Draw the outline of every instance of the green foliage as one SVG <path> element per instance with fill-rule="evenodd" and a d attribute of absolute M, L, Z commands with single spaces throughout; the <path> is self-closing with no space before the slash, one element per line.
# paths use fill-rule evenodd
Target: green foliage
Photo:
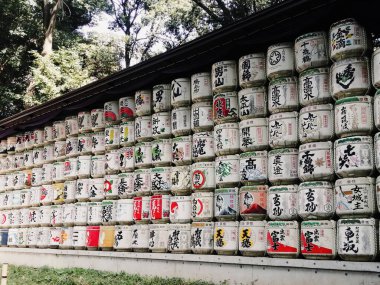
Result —
<path fill-rule="evenodd" d="M 47 284 L 72 285 L 102 285 L 106 284 L 119 285 L 212 285 L 212 283 L 201 281 L 189 281 L 178 278 L 171 278 L 145 277 L 124 273 L 116 273 L 77 268 L 67 269 L 52 269 L 47 267 L 35 268 L 20 266 L 10 266 L 8 273 L 8 284 L 11 285 Z"/>

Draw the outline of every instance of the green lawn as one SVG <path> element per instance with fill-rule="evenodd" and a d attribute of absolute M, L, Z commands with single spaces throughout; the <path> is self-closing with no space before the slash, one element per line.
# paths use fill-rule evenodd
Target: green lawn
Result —
<path fill-rule="evenodd" d="M 115 273 L 92 270 L 75 268 L 71 269 L 54 269 L 46 267 L 38 268 L 19 266 L 9 266 L 8 273 L 8 285 L 18 285 L 41 284 L 68 285 L 101 285 L 105 284 L 110 285 L 210 285 L 214 283 L 204 282 L 206 281 L 188 281 L 177 278 L 171 278 L 167 279 L 155 277 L 150 278 L 137 275 L 132 275 L 124 273 Z"/>

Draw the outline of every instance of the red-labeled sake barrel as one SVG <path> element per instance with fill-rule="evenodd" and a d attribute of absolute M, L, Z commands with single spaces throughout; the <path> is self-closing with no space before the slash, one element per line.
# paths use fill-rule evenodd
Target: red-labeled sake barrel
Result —
<path fill-rule="evenodd" d="M 190 223 L 191 219 L 192 209 L 192 201 L 191 196 L 171 196 L 170 199 L 170 222 L 173 223 Z"/>
<path fill-rule="evenodd" d="M 244 185 L 251 185 L 265 183 L 268 181 L 268 173 L 267 169 L 268 165 L 268 158 L 267 151 L 258 151 L 256 152 L 248 152 L 240 154 L 240 182 Z"/>
<path fill-rule="evenodd" d="M 161 112 L 170 111 L 171 107 L 171 85 L 169 84 L 161 84 L 153 86 L 152 92 L 153 94 L 153 108 L 154 112 Z"/>
<path fill-rule="evenodd" d="M 165 195 L 157 194 L 152 196 L 151 195 L 150 204 L 150 218 L 153 224 L 154 223 L 165 223 L 169 222 L 170 208 L 170 195 Z"/>
<path fill-rule="evenodd" d="M 150 90 L 139 90 L 135 92 L 135 104 L 136 114 L 137 116 L 141 116 L 150 115 L 152 112 L 152 94 Z"/>
<path fill-rule="evenodd" d="M 213 96 L 213 118 L 214 122 L 218 124 L 230 122 L 234 122 L 238 121 L 238 110 L 239 106 L 238 101 L 238 95 L 236 91 L 232 92 L 227 92 L 219 93 Z"/>
<path fill-rule="evenodd" d="M 130 147 L 124 147 L 120 149 L 119 148 L 120 162 L 120 171 L 133 171 L 135 168 L 135 161 L 134 152 L 135 148 L 132 146 L 128 146 Z"/>
<path fill-rule="evenodd" d="M 133 200 L 133 218 L 136 224 L 148 224 L 150 221 L 150 203 L 151 197 L 145 197 L 134 197 Z"/>
<path fill-rule="evenodd" d="M 298 206 L 297 194 L 298 190 L 298 185 L 283 185 L 281 186 L 273 186 L 269 188 L 268 193 L 268 215 L 271 220 L 290 220 L 298 218 L 297 212 Z"/>
<path fill-rule="evenodd" d="M 87 111 L 83 111 L 78 113 L 78 130 L 80 134 L 83 133 L 91 132 L 92 130 L 91 117 L 91 113 Z"/>
<path fill-rule="evenodd" d="M 150 225 L 149 226 L 149 249 L 153 252 L 166 252 L 168 249 L 168 238 L 169 224 L 154 224 Z"/>
<path fill-rule="evenodd" d="M 266 231 L 265 229 L 266 225 L 266 221 L 240 221 L 239 226 L 239 251 L 242 255 L 247 256 L 264 256 L 266 249 Z"/>
<path fill-rule="evenodd" d="M 97 250 L 99 245 L 99 238 L 100 230 L 100 226 L 87 226 L 86 231 L 86 246 L 87 250 Z"/>
<path fill-rule="evenodd" d="M 267 203 L 268 185 L 258 185 L 256 186 L 245 186 L 240 188 L 239 193 L 239 204 L 240 216 L 245 220 L 262 220 L 266 218 L 267 214 Z"/>
<path fill-rule="evenodd" d="M 267 224 L 267 253 L 270 257 L 274 257 L 295 258 L 299 256 L 300 252 L 300 232 L 299 225 L 297 221 L 269 221 Z"/>
<path fill-rule="evenodd" d="M 77 178 L 78 161 L 77 157 L 73 157 L 71 158 L 67 158 L 64 162 L 64 176 L 65 180 L 73 180 Z"/>
<path fill-rule="evenodd" d="M 300 110 L 298 122 L 298 133 L 300 142 L 304 143 L 316 141 L 320 141 L 333 140 L 334 136 L 334 108 L 332 104 L 327 104 L 323 105 L 313 105 L 305 107 Z"/>
<path fill-rule="evenodd" d="M 343 138 L 335 141 L 334 146 L 335 152 L 334 157 L 335 161 L 334 165 L 335 173 L 341 178 L 352 177 L 369 176 L 374 172 L 374 168 L 373 142 L 372 137 L 368 136 L 355 136 L 353 137 Z"/>
<path fill-rule="evenodd" d="M 125 122 L 133 119 L 136 115 L 136 113 L 135 100 L 133 96 L 129 96 L 127 97 L 123 97 L 119 99 L 119 114 L 121 121 Z"/>
<path fill-rule="evenodd" d="M 298 172 L 298 176 L 301 181 L 314 181 L 323 180 L 330 181 L 335 178 L 333 163 L 333 143 L 329 141 L 327 142 L 316 142 L 312 143 L 304 144 L 299 147 L 299 153 L 298 157 L 299 163 Z"/>
<path fill-rule="evenodd" d="M 192 74 L 191 79 L 191 93 L 192 101 L 193 103 L 197 102 L 206 101 L 212 100 L 212 95 L 213 95 L 212 91 L 211 82 L 211 73 L 209 72 L 204 72 L 200 73 Z"/>
<path fill-rule="evenodd" d="M 170 138 L 172 133 L 171 117 L 171 113 L 169 112 L 160 112 L 152 115 L 152 138 L 155 139 L 166 138 Z"/>
<path fill-rule="evenodd" d="M 149 225 L 147 224 L 140 224 L 131 226 L 132 228 L 132 249 L 137 252 L 147 252 L 149 248 Z"/>
<path fill-rule="evenodd" d="M 156 140 L 152 142 L 152 149 L 151 147 L 152 155 L 152 165 L 156 167 L 159 166 L 170 166 L 172 161 L 172 140 L 170 139 L 159 139 L 161 140 Z"/>
<path fill-rule="evenodd" d="M 336 214 L 341 218 L 352 218 L 356 217 L 361 218 L 366 218 L 373 217 L 377 211 L 375 197 L 375 179 L 370 177 L 360 177 L 356 178 L 348 178 L 340 179 L 336 180 L 335 184 Z"/>
<path fill-rule="evenodd" d="M 190 78 L 176 78 L 178 79 L 174 79 L 171 83 L 171 104 L 173 108 L 177 108 L 183 106 L 189 106 L 191 103 L 191 85 Z"/>
<path fill-rule="evenodd" d="M 288 148 L 284 149 L 279 149 L 273 150 L 268 152 L 268 178 L 271 183 L 275 185 L 281 184 L 285 184 L 298 182 L 298 149 L 292 148 Z"/>
<path fill-rule="evenodd" d="M 274 114 L 269 117 L 269 144 L 271 148 L 297 147 L 298 143 L 298 112 L 290 112 L 280 113 Z"/>
<path fill-rule="evenodd" d="M 266 87 L 262 86 L 260 87 L 254 87 L 240 90 L 238 93 L 239 113 L 239 118 L 242 120 L 253 118 L 266 117 L 268 113 L 268 104 L 267 91 Z"/>
<path fill-rule="evenodd" d="M 213 251 L 213 247 L 214 237 L 213 239 L 214 231 L 214 222 L 195 222 L 191 224 L 191 240 L 190 244 L 192 252 L 198 254 L 211 254 Z"/>
<path fill-rule="evenodd" d="M 292 76 L 295 72 L 295 63 L 294 48 L 293 43 L 289 42 L 283 42 L 285 43 L 280 43 L 269 46 L 267 51 L 266 62 L 266 73 L 269 80 L 271 80 L 282 77 Z"/>
<path fill-rule="evenodd" d="M 61 234 L 62 228 L 60 227 L 53 227 L 51 228 L 50 229 L 50 235 L 49 248 L 58 248 L 61 240 Z"/>
<path fill-rule="evenodd" d="M 189 224 L 169 224 L 168 235 L 168 248 L 169 252 L 174 253 L 190 253 L 191 251 L 190 242 L 191 244 L 191 225 Z"/>
<path fill-rule="evenodd" d="M 204 101 L 206 102 L 201 102 L 193 104 L 191 108 L 191 129 L 195 132 L 208 131 L 212 131 L 214 126 L 213 117 L 213 112 L 212 101 Z"/>
<path fill-rule="evenodd" d="M 192 221 L 212 221 L 212 220 L 214 216 L 214 193 L 206 192 L 195 192 L 197 193 L 192 193 L 191 197 L 192 209 L 191 215 L 192 217 Z"/>
<path fill-rule="evenodd" d="M 194 163 L 191 167 L 191 175 L 192 187 L 193 191 L 214 191 L 212 190 L 216 188 L 215 179 L 215 163 L 213 162 L 196 162 L 198 163 Z"/>
<path fill-rule="evenodd" d="M 265 63 L 266 59 L 264 53 L 254 53 L 243 56 L 239 58 L 239 84 L 241 88 L 248 88 L 256 86 L 263 86 L 266 82 L 266 68 Z"/>
<path fill-rule="evenodd" d="M 113 248 L 114 243 L 115 227 L 113 226 L 102 226 L 100 227 L 99 238 L 99 248 L 101 248 L 101 250 L 112 250 Z"/>
<path fill-rule="evenodd" d="M 320 104 L 332 102 L 332 98 L 330 94 L 330 83 L 329 68 L 325 67 L 323 68 L 315 68 L 307 70 L 303 72 L 299 75 L 298 87 L 299 99 L 301 106 L 307 106 L 315 104 Z"/>
<path fill-rule="evenodd" d="M 238 232 L 239 222 L 235 221 L 224 221 L 220 222 L 215 222 L 214 229 L 214 249 L 218 254 L 227 255 L 232 255 L 237 254 L 239 241 Z"/>
<path fill-rule="evenodd" d="M 103 116 L 104 114 L 104 120 L 107 125 L 112 125 L 117 124 L 120 122 L 119 103 L 118 101 L 109 101 L 104 103 L 104 111 Z"/>
<path fill-rule="evenodd" d="M 297 72 L 301 72 L 307 69 L 326 66 L 329 64 L 328 47 L 327 37 L 326 32 L 322 31 L 317 31 L 304 34 L 296 38 L 295 43 L 295 63 Z"/>
<path fill-rule="evenodd" d="M 151 169 L 151 191 L 155 194 L 170 194 L 171 184 L 171 167 L 157 167 Z"/>
<path fill-rule="evenodd" d="M 281 78 L 273 80 L 269 83 L 268 90 L 268 109 L 271 114 L 275 113 L 293 111 L 297 111 L 299 106 L 299 102 L 297 86 L 297 77 L 284 77 L 286 78 Z"/>
<path fill-rule="evenodd" d="M 150 116 L 140 116 L 142 117 L 137 117 L 135 120 L 135 138 L 137 142 L 150 141 L 153 139 L 152 136 L 152 117 Z"/>
<path fill-rule="evenodd" d="M 335 132 L 338 137 L 343 137 L 361 135 L 371 135 L 374 128 L 373 117 L 373 109 L 372 102 L 373 100 L 371 96 L 358 96 L 354 97 L 346 98 L 339 100 L 337 100 L 335 104 Z"/>
<path fill-rule="evenodd" d="M 367 52 L 369 48 L 367 36 L 365 29 L 353 18 L 347 18 L 334 23 L 331 25 L 329 33 L 330 57 L 333 61 L 336 61 L 357 56 L 363 56 Z"/>
<path fill-rule="evenodd" d="M 336 222 L 332 220 L 317 220 L 315 221 L 305 221 L 301 223 L 301 250 L 302 256 L 308 259 L 334 259 L 337 253 L 336 244 Z"/>
<path fill-rule="evenodd" d="M 48 185 L 43 185 L 39 187 L 38 191 L 36 186 L 36 188 L 35 188 L 37 193 L 35 194 L 39 195 L 39 202 L 37 203 L 41 203 L 43 205 L 49 205 L 53 203 L 54 191 L 53 186 L 50 184 L 46 184 Z"/>
<path fill-rule="evenodd" d="M 320 181 L 314 181 L 312 182 L 304 182 L 299 185 L 298 192 L 298 213 L 301 218 L 305 220 L 314 220 L 331 219 L 335 212 L 335 197 L 333 188 L 330 182 Z"/>
<path fill-rule="evenodd" d="M 239 195 L 239 190 L 236 186 L 235 188 L 225 188 L 215 189 L 214 202 L 214 214 L 215 218 L 219 221 L 230 220 L 237 220 L 239 213 L 239 205 L 238 201 Z"/>
<path fill-rule="evenodd" d="M 108 199 L 116 199 L 118 198 L 118 194 L 119 176 L 117 175 L 108 175 L 104 176 L 104 186 L 105 198 Z"/>
<path fill-rule="evenodd" d="M 263 150 L 267 149 L 269 145 L 268 136 L 268 118 L 254 118 L 252 119 L 244 120 L 239 123 L 240 149 L 242 152 L 258 150 Z"/>
<path fill-rule="evenodd" d="M 131 251 L 132 249 L 132 226 L 128 226 L 122 225 L 124 226 L 115 226 L 115 232 L 114 249 L 117 251 Z"/>
<path fill-rule="evenodd" d="M 376 258 L 378 251 L 377 242 L 378 244 L 378 234 L 377 230 L 378 226 L 378 220 L 371 218 L 369 219 L 340 219 L 337 223 L 337 244 L 339 257 L 348 261 L 372 261 Z"/>
<path fill-rule="evenodd" d="M 102 109 L 92 109 L 91 112 L 91 121 L 92 131 L 96 132 L 104 130 L 105 126 L 104 116 L 103 114 L 104 110 Z"/>
<path fill-rule="evenodd" d="M 222 92 L 231 91 L 235 91 L 238 85 L 237 72 L 236 61 L 232 60 L 226 60 L 224 61 L 217 62 L 212 65 L 211 77 L 212 83 L 212 90 L 214 94 Z"/>
<path fill-rule="evenodd" d="M 349 58 L 336 62 L 331 66 L 330 75 L 330 92 L 332 96 L 336 99 L 341 99 L 347 97 L 357 96 L 362 95 L 366 95 L 371 88 L 371 84 L 369 62 L 368 58 L 364 57 L 360 57 L 356 58 Z"/>

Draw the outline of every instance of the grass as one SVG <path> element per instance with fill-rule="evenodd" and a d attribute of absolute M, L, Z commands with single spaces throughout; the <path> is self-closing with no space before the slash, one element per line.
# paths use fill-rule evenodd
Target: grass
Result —
<path fill-rule="evenodd" d="M 145 277 L 138 275 L 133 275 L 122 272 L 120 273 L 116 273 L 93 270 L 76 268 L 62 269 L 55 269 L 46 267 L 36 268 L 21 266 L 16 266 L 10 265 L 8 271 L 8 285 L 27 285 L 42 284 L 65 285 L 148 285 L 212 285 L 213 283 L 202 281 L 191 281 L 178 278 Z"/>

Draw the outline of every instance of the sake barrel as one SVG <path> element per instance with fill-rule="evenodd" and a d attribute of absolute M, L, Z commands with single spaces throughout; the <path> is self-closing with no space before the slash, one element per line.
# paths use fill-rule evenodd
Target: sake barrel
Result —
<path fill-rule="evenodd" d="M 258 150 L 263 150 L 267 149 L 269 145 L 268 136 L 268 118 L 255 118 L 253 119 L 244 120 L 239 123 L 240 149 L 242 152 Z"/>
<path fill-rule="evenodd" d="M 69 116 L 65 118 L 65 126 L 66 136 L 69 137 L 73 136 L 77 136 L 79 132 L 78 117 L 79 116 Z"/>
<path fill-rule="evenodd" d="M 136 224 L 148 224 L 150 220 L 150 202 L 151 198 L 146 196 L 144 197 L 134 197 L 133 200 L 133 218 Z"/>
<path fill-rule="evenodd" d="M 283 77 L 285 78 L 280 78 L 270 81 L 268 88 L 268 109 L 270 113 L 277 113 L 282 112 L 297 111 L 299 106 L 299 102 L 297 86 L 297 77 Z"/>
<path fill-rule="evenodd" d="M 200 254 L 210 254 L 213 252 L 214 232 L 214 222 L 195 222 L 191 224 L 191 235 L 190 246 L 193 253 Z"/>
<path fill-rule="evenodd" d="M 138 224 L 140 225 L 135 225 L 131 226 L 132 228 L 132 249 L 137 252 L 144 252 L 148 251 L 149 247 L 149 225 L 145 224 Z"/>
<path fill-rule="evenodd" d="M 153 99 L 153 108 L 154 112 L 162 112 L 169 111 L 171 107 L 171 85 L 169 84 L 159 84 L 152 87 L 153 91 L 152 89 Z"/>
<path fill-rule="evenodd" d="M 38 186 L 42 185 L 42 172 L 43 172 L 42 168 L 38 167 L 39 168 L 33 168 L 32 171 L 32 186 Z M 16 173 L 13 173 L 13 178 L 16 179 Z M 15 189 L 14 183 L 11 187 L 13 189 Z M 13 181 L 12 182 L 13 184 Z"/>
<path fill-rule="evenodd" d="M 66 132 L 65 125 L 65 121 L 54 121 L 53 124 L 53 139 L 56 141 L 65 140 L 66 138 Z"/>
<path fill-rule="evenodd" d="M 281 184 L 293 183 L 298 181 L 298 150 L 294 148 L 289 148 L 285 149 L 281 149 L 273 150 L 268 152 L 268 178 L 271 183 L 276 185 Z"/>
<path fill-rule="evenodd" d="M 77 170 L 77 174 L 78 178 L 89 178 L 91 174 L 91 156 L 89 155 L 82 155 L 78 157 Z"/>
<path fill-rule="evenodd" d="M 92 182 L 98 181 L 98 182 L 94 187 L 100 188 L 99 191 L 101 190 L 104 194 L 103 190 L 104 188 L 104 180 L 103 178 L 99 178 L 93 179 L 83 178 L 85 179 L 79 179 L 75 182 L 77 182 L 76 188 L 75 199 L 79 201 L 88 201 L 90 196 L 91 191 L 95 191 L 95 189 L 89 190 L 93 186 Z M 101 188 L 98 186 L 102 186 Z"/>
<path fill-rule="evenodd" d="M 214 193 L 206 192 L 195 192 L 197 193 L 192 193 L 191 198 L 192 208 L 191 215 L 192 217 L 192 221 L 212 221 L 212 220 L 214 216 Z"/>
<path fill-rule="evenodd" d="M 51 226 L 55 227 L 56 226 L 62 226 L 63 224 L 63 210 L 62 205 L 52 205 L 51 208 L 50 222 Z"/>
<path fill-rule="evenodd" d="M 255 186 L 244 186 L 239 189 L 239 205 L 240 215 L 243 220 L 262 220 L 266 218 L 267 214 L 267 207 L 268 185 L 257 185 Z"/>
<path fill-rule="evenodd" d="M 280 113 L 274 114 L 269 117 L 269 126 L 268 124 L 269 132 L 269 144 L 271 148 L 297 147 L 298 142 L 298 112 L 290 112 Z"/>
<path fill-rule="evenodd" d="M 191 240 L 191 225 L 189 224 L 169 224 L 168 228 L 168 250 L 172 253 L 187 253 L 191 252 L 190 244 Z"/>
<path fill-rule="evenodd" d="M 297 195 L 298 189 L 298 185 L 284 185 L 282 186 L 273 186 L 269 188 L 268 193 L 268 215 L 271 220 L 290 220 L 298 218 L 297 212 L 298 204 Z"/>
<path fill-rule="evenodd" d="M 124 147 L 120 149 L 119 148 L 120 162 L 120 171 L 133 171 L 135 167 L 134 147 Z"/>
<path fill-rule="evenodd" d="M 192 201 L 191 196 L 171 196 L 170 199 L 170 215 L 169 215 L 171 224 L 172 223 L 188 223 L 191 221 L 192 207 Z"/>
<path fill-rule="evenodd" d="M 371 73 L 372 77 L 371 76 L 373 86 L 377 89 L 379 89 L 380 85 L 380 72 L 379 63 L 380 59 L 379 54 L 380 56 L 380 49 L 377 48 L 372 54 L 372 59 L 371 63 L 372 71 Z"/>
<path fill-rule="evenodd" d="M 86 226 L 74 226 L 72 235 L 73 245 L 74 249 L 85 249 L 86 247 Z"/>
<path fill-rule="evenodd" d="M 116 124 L 120 122 L 119 103 L 118 101 L 109 101 L 104 103 L 104 111 L 103 116 L 104 114 L 104 119 L 107 125 L 112 125 Z"/>
<path fill-rule="evenodd" d="M 87 180 L 88 182 L 88 190 L 86 193 L 86 187 L 84 187 L 83 198 L 84 201 L 90 200 L 91 201 L 101 201 L 105 198 L 104 187 L 104 178 L 96 178 Z M 86 184 L 83 185 L 86 186 Z"/>
<path fill-rule="evenodd" d="M 161 140 L 156 140 L 152 142 L 151 154 L 152 156 L 152 165 L 156 167 L 159 166 L 170 166 L 172 161 L 172 140 L 170 139 L 159 139 Z"/>
<path fill-rule="evenodd" d="M 79 134 L 78 139 L 78 154 L 81 155 L 87 155 L 92 153 L 92 138 L 91 133 L 82 133 L 84 134 Z"/>
<path fill-rule="evenodd" d="M 146 196 L 150 195 L 151 191 L 151 170 L 149 169 L 136 169 L 134 173 L 134 192 L 136 196 Z"/>
<path fill-rule="evenodd" d="M 207 101 L 203 102 L 199 102 L 192 105 L 191 110 L 191 128 L 193 132 L 212 131 L 214 126 L 213 117 L 213 111 L 212 102 L 210 101 Z"/>
<path fill-rule="evenodd" d="M 97 250 L 99 246 L 99 242 L 100 226 L 87 226 L 86 229 L 86 246 L 87 250 Z"/>
<path fill-rule="evenodd" d="M 59 245 L 60 250 L 61 249 L 72 249 L 73 247 L 73 228 L 71 227 L 62 227 L 61 230 L 61 237 Z"/>
<path fill-rule="evenodd" d="M 171 190 L 171 167 L 157 167 L 151 169 L 151 189 L 154 194 L 169 194 Z"/>
<path fill-rule="evenodd" d="M 65 203 L 70 203 L 75 202 L 75 197 L 77 190 L 77 181 L 75 180 L 69 180 L 64 182 L 63 194 L 63 198 Z"/>
<path fill-rule="evenodd" d="M 92 130 L 91 117 L 91 113 L 87 111 L 83 111 L 78 113 L 78 131 L 80 134 L 89 132 Z"/>
<path fill-rule="evenodd" d="M 122 225 L 124 226 L 115 226 L 115 232 L 114 249 L 117 251 L 131 251 L 132 249 L 132 226 L 128 226 Z"/>
<path fill-rule="evenodd" d="M 54 157 L 54 147 L 55 147 L 54 143 L 48 143 L 43 146 L 43 159 L 45 163 L 50 163 L 54 162 L 55 158 Z M 29 158 L 25 156 L 29 154 L 29 152 L 27 152 L 25 153 L 24 157 L 24 163 L 25 167 L 28 167 L 27 162 Z"/>
<path fill-rule="evenodd" d="M 15 152 L 21 152 L 25 150 L 25 133 L 18 133 L 20 134 L 16 134 L 16 141 L 15 148 Z"/>
<path fill-rule="evenodd" d="M 66 152 L 66 157 L 73 157 L 78 155 L 78 137 L 74 136 L 76 137 L 70 137 L 66 138 L 66 147 L 65 154 Z"/>
<path fill-rule="evenodd" d="M 266 62 L 266 74 L 269 80 L 272 80 L 277 78 L 282 77 L 292 76 L 295 72 L 295 63 L 294 48 L 292 42 L 284 42 L 269 46 L 267 51 Z"/>
<path fill-rule="evenodd" d="M 92 178 L 96 178 L 103 177 L 105 174 L 105 164 L 106 162 L 105 155 L 95 155 L 91 157 L 91 176 Z"/>
<path fill-rule="evenodd" d="M 138 168 L 147 168 L 151 167 L 152 163 L 152 143 L 150 142 L 140 142 L 135 145 L 134 155 L 135 159 L 135 166 Z"/>
<path fill-rule="evenodd" d="M 8 137 L 7 138 L 7 150 L 8 154 L 13 154 L 15 151 L 16 142 L 17 142 L 16 136 L 10 136 Z"/>
<path fill-rule="evenodd" d="M 89 202 L 88 205 L 87 220 L 87 224 L 90 225 L 100 225 L 102 222 L 102 202 Z"/>
<path fill-rule="evenodd" d="M 121 199 L 116 202 L 116 222 L 120 225 L 131 224 L 134 222 L 133 217 L 133 199 Z"/>
<path fill-rule="evenodd" d="M 236 61 L 232 60 L 225 60 L 217 62 L 212 65 L 211 77 L 212 83 L 212 90 L 214 94 L 227 91 L 232 91 L 236 90 L 238 84 L 237 71 Z"/>
<path fill-rule="evenodd" d="M 27 246 L 32 248 L 37 246 L 37 233 L 38 229 L 36 228 L 29 228 L 27 232 Z"/>
<path fill-rule="evenodd" d="M 104 225 L 112 225 L 116 224 L 116 201 L 114 200 L 107 200 L 102 201 L 102 213 L 101 218 L 103 226 Z"/>
<path fill-rule="evenodd" d="M 65 204 L 61 207 L 63 207 L 63 225 L 67 227 L 68 226 L 72 226 L 74 225 L 75 213 L 75 205 L 73 204 Z"/>
<path fill-rule="evenodd" d="M 119 113 L 121 121 L 126 121 L 133 120 L 133 119 L 136 115 L 136 111 L 135 100 L 136 99 L 131 96 L 126 96 L 128 97 L 123 97 L 119 99 Z"/>
<path fill-rule="evenodd" d="M 103 154 L 105 151 L 105 135 L 104 131 L 99 131 L 101 132 L 95 132 L 91 134 L 92 148 L 92 153 L 96 155 L 97 154 Z"/>
<path fill-rule="evenodd" d="M 247 256 L 264 256 L 266 251 L 266 221 L 239 221 L 239 251 L 242 255 Z"/>
<path fill-rule="evenodd" d="M 265 183 L 268 181 L 268 170 L 267 172 L 268 164 L 268 156 L 267 151 L 258 151 L 256 152 L 248 152 L 240 154 L 240 182 L 244 185 L 249 185 Z"/>
<path fill-rule="evenodd" d="M 152 115 L 152 138 L 155 139 L 166 138 L 170 138 L 172 133 L 171 117 L 171 113 L 169 112 L 160 112 Z"/>
<path fill-rule="evenodd" d="M 198 162 L 191 165 L 191 179 L 192 187 L 193 191 L 197 192 L 198 191 L 212 191 L 214 190 L 216 186 L 215 181 L 215 163 L 213 162 Z"/>
<path fill-rule="evenodd" d="M 36 194 L 39 195 L 39 200 L 38 204 L 47 205 L 49 205 L 53 203 L 54 195 L 54 189 L 52 185 L 51 184 L 47 184 L 39 187 L 39 189 L 38 191 L 36 187 Z"/>
<path fill-rule="evenodd" d="M 54 183 L 53 185 L 52 183 L 53 189 L 53 204 L 59 205 L 57 204 L 63 204 L 64 202 L 64 183 Z"/>
<path fill-rule="evenodd" d="M 99 249 L 100 247 L 103 251 L 106 250 L 112 250 L 113 248 L 114 243 L 115 227 L 113 226 L 102 226 L 100 227 L 99 238 Z"/>
<path fill-rule="evenodd" d="M 61 240 L 61 234 L 62 228 L 60 227 L 53 227 L 51 228 L 50 229 L 50 235 L 49 248 L 54 248 L 52 249 L 58 248 Z"/>
<path fill-rule="evenodd" d="M 191 134 L 191 109 L 188 105 L 187 107 L 180 107 L 176 108 L 171 111 L 171 131 L 172 133 L 175 137 L 188 135 Z"/>
<path fill-rule="evenodd" d="M 114 149 L 118 149 L 120 144 L 120 126 L 118 125 L 113 125 L 111 126 L 107 126 L 105 129 L 105 134 L 104 132 L 105 138 L 105 149 L 107 150 Z"/>
<path fill-rule="evenodd" d="M 150 141 L 152 140 L 152 120 L 151 116 L 140 116 L 142 117 L 137 117 L 135 121 L 135 138 L 137 142 Z"/>
<path fill-rule="evenodd" d="M 153 252 L 166 252 L 168 248 L 168 238 L 169 224 L 151 224 L 153 225 L 149 225 L 149 249 Z"/>
<path fill-rule="evenodd" d="M 120 128 L 119 132 L 120 138 L 119 137 L 120 145 L 123 146 L 130 146 L 134 145 L 135 141 L 135 122 L 133 121 L 129 121 L 120 124 Z"/>
<path fill-rule="evenodd" d="M 108 175 L 104 176 L 104 188 L 105 198 L 108 199 L 117 199 L 118 197 L 118 191 L 119 179 L 118 175 Z"/>
<path fill-rule="evenodd" d="M 315 104 L 320 104 L 329 103 L 333 100 L 330 94 L 330 78 L 329 74 L 330 70 L 326 67 L 315 68 L 303 71 L 299 76 L 298 87 L 299 101 L 302 106 L 309 106 Z"/>
<path fill-rule="evenodd" d="M 64 165 L 64 178 L 68 180 L 72 180 L 77 178 L 78 160 L 75 156 L 74 158 L 69 158 L 65 160 Z"/>
<path fill-rule="evenodd" d="M 38 227 L 40 228 L 36 228 L 36 246 L 39 248 L 48 248 L 50 244 L 50 228 L 48 227 Z M 27 234 L 28 236 L 28 233 Z"/>
<path fill-rule="evenodd" d="M 239 66 L 239 84 L 241 88 L 248 88 L 256 86 L 263 86 L 266 82 L 266 70 L 265 61 L 266 61 L 264 53 L 253 53 L 240 57 L 238 62 Z"/>
<path fill-rule="evenodd" d="M 76 204 L 75 202 L 74 219 L 74 224 L 77 226 L 83 226 L 87 225 L 88 221 L 88 211 L 89 207 L 88 203 L 82 202 L 77 202 Z"/>
<path fill-rule="evenodd" d="M 213 132 L 201 132 L 193 134 L 192 147 L 192 156 L 193 160 L 197 162 L 204 161 L 213 161 L 215 157 L 214 142 L 214 137 Z"/>
<path fill-rule="evenodd" d="M 236 186 L 235 188 L 223 188 L 215 189 L 214 200 L 214 214 L 215 218 L 219 221 L 230 220 L 237 220 L 239 213 L 239 205 L 238 201 L 239 195 L 239 190 Z"/>
<path fill-rule="evenodd" d="M 215 222 L 214 231 L 214 249 L 217 254 L 230 255 L 237 254 L 238 250 L 238 245 L 239 241 L 238 234 L 238 230 L 239 222 L 235 221 L 224 221 L 220 222 Z"/>
<path fill-rule="evenodd" d="M 44 142 L 44 130 L 42 129 L 35 129 L 33 132 L 33 142 L 30 142 L 30 144 L 37 147 L 42 146 L 43 146 Z"/>
<path fill-rule="evenodd" d="M 123 198 L 121 199 L 128 198 L 132 198 L 134 195 L 134 174 L 132 173 L 119 173 L 118 176 L 118 182 L 117 189 L 119 198 Z"/>
<path fill-rule="evenodd" d="M 66 142 L 64 141 L 55 141 L 54 144 L 54 159 L 58 161 L 63 160 L 66 158 Z"/>
<path fill-rule="evenodd" d="M 189 106 L 191 102 L 191 85 L 190 78 L 178 78 L 171 81 L 171 103 L 172 107 L 177 108 L 183 106 Z"/>
<path fill-rule="evenodd" d="M 269 221 L 267 224 L 267 253 L 270 257 L 274 257 L 295 258 L 299 256 L 300 252 L 300 232 L 299 225 L 297 221 Z"/>
<path fill-rule="evenodd" d="M 228 123 L 224 124 L 220 124 L 215 126 L 214 131 L 214 139 L 215 153 L 217 156 L 222 155 L 233 154 L 238 153 L 240 149 L 239 132 L 239 127 L 238 123 Z"/>
<path fill-rule="evenodd" d="M 198 102 L 211 100 L 212 98 L 211 73 L 210 72 L 200 72 L 202 73 L 197 73 L 192 75 L 191 78 L 191 95 L 192 101 L 193 103 Z"/>
<path fill-rule="evenodd" d="M 239 116 L 238 115 L 238 110 L 239 106 L 238 101 L 238 96 L 237 92 L 233 91 L 234 92 L 227 92 L 219 93 L 213 96 L 213 119 L 216 124 L 220 124 L 230 122 L 234 122 L 238 121 Z"/>
<path fill-rule="evenodd" d="M 266 117 L 268 113 L 268 99 L 266 87 L 262 86 L 260 87 L 255 87 L 243 89 L 238 92 L 239 116 L 240 119 L 243 120 L 254 118 L 262 117 Z"/>
<path fill-rule="evenodd" d="M 172 140 L 172 163 L 176 165 L 186 165 L 191 164 L 192 160 L 192 137 L 190 134 L 189 136 L 177 137 L 173 139 Z"/>
<path fill-rule="evenodd" d="M 135 104 L 136 114 L 137 116 L 141 116 L 150 115 L 152 111 L 152 94 L 150 90 L 139 90 L 135 92 Z"/>
<path fill-rule="evenodd" d="M 216 158 L 215 163 L 215 182 L 218 187 L 229 187 L 238 186 L 240 182 L 240 156 L 237 154 L 234 155 L 220 156 Z"/>

